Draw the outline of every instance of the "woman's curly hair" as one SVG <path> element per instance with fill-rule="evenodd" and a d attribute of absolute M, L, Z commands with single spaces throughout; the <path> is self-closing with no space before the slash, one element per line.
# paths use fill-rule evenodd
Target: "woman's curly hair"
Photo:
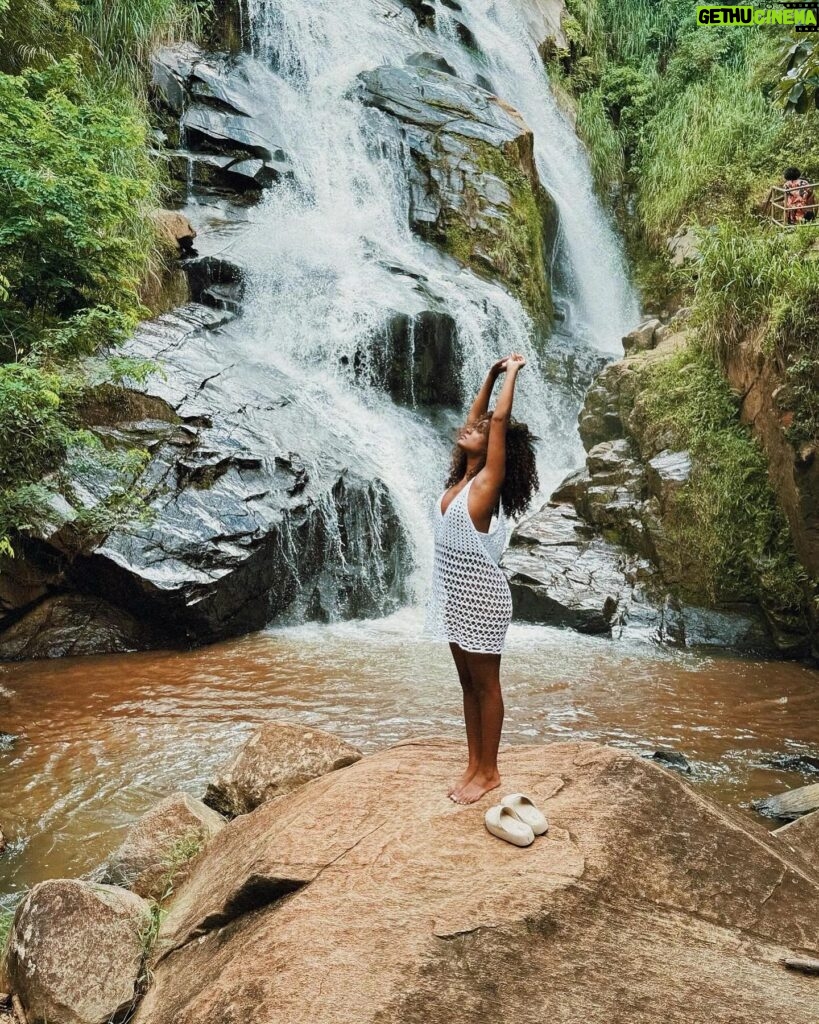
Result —
<path fill-rule="evenodd" d="M 525 512 L 539 486 L 534 444 L 539 438 L 531 433 L 527 425 L 510 416 L 506 429 L 506 445 L 505 476 L 501 491 L 501 502 L 507 516 L 517 516 Z M 463 478 L 466 472 L 467 453 L 456 444 L 452 453 L 450 471 L 445 485 L 448 489 Z M 491 409 L 474 422 L 482 423 L 491 421 L 492 413 Z"/>

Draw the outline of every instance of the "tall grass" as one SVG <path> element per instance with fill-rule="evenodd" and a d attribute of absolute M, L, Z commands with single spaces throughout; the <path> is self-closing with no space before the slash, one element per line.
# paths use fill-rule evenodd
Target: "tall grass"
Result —
<path fill-rule="evenodd" d="M 92 44 L 116 79 L 134 81 L 152 49 L 161 43 L 186 38 L 196 38 L 200 33 L 210 5 L 203 0 L 130 0 L 126 3 L 109 0 L 82 0 L 73 20 L 78 32 Z"/>
<path fill-rule="evenodd" d="M 622 139 L 604 109 L 602 92 L 599 88 L 582 93 L 577 108 L 577 130 L 588 150 L 592 174 L 598 191 L 603 194 L 610 193 L 623 179 L 625 171 L 625 162 Z"/>
<path fill-rule="evenodd" d="M 772 108 L 758 90 L 749 89 L 746 77 L 718 68 L 704 80 L 691 83 L 674 102 L 662 108 L 646 127 L 637 160 L 639 177 L 638 212 L 648 240 L 657 244 L 685 221 L 711 222 L 722 216 L 744 215 L 751 202 L 760 171 L 767 155 L 775 148 L 781 127 L 781 115 Z"/>

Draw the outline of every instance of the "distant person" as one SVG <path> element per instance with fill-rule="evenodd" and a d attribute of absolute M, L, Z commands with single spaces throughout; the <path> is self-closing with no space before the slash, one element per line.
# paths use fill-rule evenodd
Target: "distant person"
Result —
<path fill-rule="evenodd" d="M 500 663 L 505 637 L 512 615 L 512 596 L 507 578 L 498 564 L 506 544 L 506 522 L 504 514 L 518 515 L 525 511 L 538 487 L 533 436 L 526 425 L 510 417 L 517 375 L 527 362 L 521 354 L 513 353 L 493 364 L 470 410 L 465 424 L 459 429 L 445 491 L 436 499 L 432 582 L 423 634 L 434 640 L 448 642 L 463 691 L 463 704 L 468 746 L 468 765 L 462 777 L 449 790 L 449 798 L 460 804 L 473 803 L 500 784 L 497 755 L 504 713 L 500 684 Z M 494 383 L 502 373 L 506 376 L 494 409 L 487 411 Z M 497 514 L 495 526 L 490 529 L 493 513 Z"/>
<path fill-rule="evenodd" d="M 786 194 L 785 198 L 786 222 L 790 225 L 813 221 L 816 215 L 815 204 L 814 191 L 810 184 L 801 174 L 800 170 L 795 167 L 787 167 L 784 172 Z"/>

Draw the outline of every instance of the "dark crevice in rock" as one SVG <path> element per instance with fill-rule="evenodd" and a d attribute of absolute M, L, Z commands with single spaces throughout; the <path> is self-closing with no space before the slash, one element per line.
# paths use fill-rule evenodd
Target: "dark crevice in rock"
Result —
<path fill-rule="evenodd" d="M 218 929 L 247 914 L 269 906 L 281 900 L 285 897 L 303 888 L 307 883 L 303 880 L 250 875 L 244 882 L 240 889 L 233 894 L 220 912 L 211 914 L 204 918 L 198 926 L 186 939 L 184 945 L 214 930 Z"/>

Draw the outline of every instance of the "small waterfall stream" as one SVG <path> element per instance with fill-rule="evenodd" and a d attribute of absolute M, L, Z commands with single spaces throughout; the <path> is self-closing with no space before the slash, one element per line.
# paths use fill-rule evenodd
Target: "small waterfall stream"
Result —
<path fill-rule="evenodd" d="M 464 358 L 459 389 L 466 407 L 492 361 L 511 350 L 524 351 L 533 370 L 520 375 L 515 411 L 541 439 L 539 462 L 542 501 L 582 456 L 575 425 L 578 399 L 538 376 L 529 318 L 517 299 L 500 286 L 476 276 L 416 237 L 409 227 L 409 155 L 375 131 L 370 111 L 356 98 L 355 83 L 360 72 L 384 65 L 403 65 L 414 52 L 431 51 L 444 57 L 466 82 L 488 79 L 500 98 L 521 111 L 535 134 L 537 168 L 558 207 L 561 225 L 553 259 L 560 268 L 554 301 L 565 317 L 558 330 L 578 346 L 610 355 L 639 312 L 617 240 L 593 192 L 587 161 L 570 126 L 555 104 L 534 42 L 530 40 L 516 10 L 521 0 L 463 0 L 458 17 L 476 40 L 473 48 L 461 42 L 452 10 L 438 3 L 435 30 L 419 28 L 411 11 L 392 0 L 247 0 L 244 27 L 253 62 L 250 76 L 272 111 L 295 174 L 278 182 L 248 215 L 249 224 L 240 239 L 247 280 L 238 354 L 251 374 L 271 366 L 297 381 L 296 395 L 311 433 L 324 438 L 337 455 L 347 449 L 387 486 L 412 544 L 416 570 L 409 589 L 421 598 L 431 555 L 430 508 L 448 462 L 447 417 L 394 403 L 383 391 L 348 371 L 360 354 L 386 342 L 395 313 L 416 315 L 409 283 L 419 279 L 455 323 Z"/>

